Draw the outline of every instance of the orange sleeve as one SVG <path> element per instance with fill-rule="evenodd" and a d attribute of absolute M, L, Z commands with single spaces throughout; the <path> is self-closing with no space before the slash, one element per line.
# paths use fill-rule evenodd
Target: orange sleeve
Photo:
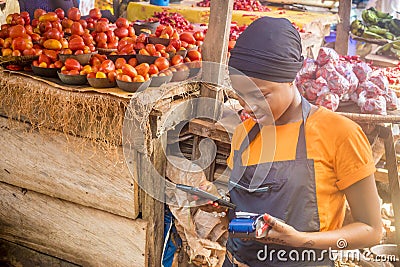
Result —
<path fill-rule="evenodd" d="M 337 185 L 340 190 L 345 189 L 355 183 L 367 177 L 375 172 L 375 166 L 372 154 L 372 150 L 368 140 L 361 128 L 358 126 L 348 130 L 349 134 L 338 147 L 334 161 L 334 166 L 337 177 Z"/>

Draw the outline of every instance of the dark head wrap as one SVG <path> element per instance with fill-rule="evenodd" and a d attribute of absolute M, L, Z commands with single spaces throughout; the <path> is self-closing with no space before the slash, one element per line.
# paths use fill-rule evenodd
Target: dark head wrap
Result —
<path fill-rule="evenodd" d="M 229 66 L 240 71 L 248 76 L 274 82 L 291 82 L 295 79 L 297 72 L 301 69 L 303 60 L 302 53 L 301 39 L 299 34 L 288 19 L 281 18 L 263 17 L 254 21 L 239 37 L 234 48 L 231 51 L 231 56 L 229 62 Z"/>

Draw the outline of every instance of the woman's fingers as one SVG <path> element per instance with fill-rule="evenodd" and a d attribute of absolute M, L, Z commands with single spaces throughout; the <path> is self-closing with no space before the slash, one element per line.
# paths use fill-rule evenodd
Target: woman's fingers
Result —
<path fill-rule="evenodd" d="M 288 226 L 287 224 L 286 224 L 282 221 L 266 213 L 266 214 L 263 215 L 263 218 L 264 222 L 274 229 L 276 231 L 281 232 L 286 230 Z"/>

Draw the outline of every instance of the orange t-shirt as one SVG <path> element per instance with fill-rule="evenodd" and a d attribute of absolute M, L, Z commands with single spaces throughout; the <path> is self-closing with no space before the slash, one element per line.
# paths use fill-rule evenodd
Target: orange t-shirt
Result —
<path fill-rule="evenodd" d="M 314 160 L 317 202 L 320 221 L 320 231 L 336 230 L 342 226 L 345 213 L 345 197 L 342 190 L 374 173 L 375 167 L 369 142 L 359 125 L 348 119 L 324 108 L 320 107 L 316 112 L 309 116 L 305 128 L 307 152 L 307 157 Z M 252 165 L 266 162 L 291 160 L 295 159 L 297 141 L 301 121 L 277 126 L 263 126 L 261 132 L 243 153 L 242 160 L 244 165 Z M 242 142 L 254 124 L 252 120 L 248 119 L 237 127 L 232 138 L 231 154 L 228 160 L 228 165 L 232 170 L 233 158 L 233 151 L 239 149 Z"/>

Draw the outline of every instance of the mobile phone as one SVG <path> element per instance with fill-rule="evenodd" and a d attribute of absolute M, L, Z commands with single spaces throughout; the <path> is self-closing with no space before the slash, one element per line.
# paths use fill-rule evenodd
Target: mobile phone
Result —
<path fill-rule="evenodd" d="M 220 198 L 216 196 L 198 188 L 186 185 L 180 184 L 176 184 L 176 188 L 196 196 L 213 201 L 214 202 L 218 203 L 218 205 L 234 210 L 236 207 L 236 205 Z"/>

